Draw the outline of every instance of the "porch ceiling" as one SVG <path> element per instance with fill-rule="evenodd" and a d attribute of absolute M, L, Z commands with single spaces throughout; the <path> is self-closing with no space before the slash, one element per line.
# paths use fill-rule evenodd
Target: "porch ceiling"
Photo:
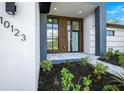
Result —
<path fill-rule="evenodd" d="M 91 2 L 93 3 L 89 2 L 85 3 L 87 2 L 52 2 L 51 5 L 50 11 L 49 15 L 55 15 L 62 16 L 75 17 L 82 18 L 88 15 L 93 12 L 98 5 L 96 2 Z"/>

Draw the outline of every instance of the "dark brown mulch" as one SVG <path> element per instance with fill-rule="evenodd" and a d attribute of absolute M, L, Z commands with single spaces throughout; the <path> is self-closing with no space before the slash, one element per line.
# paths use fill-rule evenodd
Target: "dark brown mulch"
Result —
<path fill-rule="evenodd" d="M 52 69 L 51 71 L 46 73 L 47 72 L 43 72 L 41 68 L 40 72 L 39 81 L 39 86 L 38 90 L 41 91 L 62 91 L 62 88 L 60 83 L 61 81 L 61 72 L 60 72 L 63 67 L 67 68 L 75 77 L 73 81 L 74 84 L 77 84 L 79 81 L 79 83 L 81 86 L 81 90 L 83 90 L 83 84 L 82 77 L 89 75 L 91 75 L 91 80 L 92 78 L 93 82 L 90 88 L 91 91 L 101 91 L 104 85 L 109 84 L 110 79 L 111 81 L 111 76 L 114 76 L 108 73 L 104 76 L 102 76 L 102 78 L 99 82 L 95 82 L 95 78 L 92 73 L 93 70 L 92 65 L 88 64 L 87 67 L 87 68 L 82 66 L 77 62 L 73 63 L 75 62 L 72 63 L 68 63 L 54 64 Z M 120 90 L 124 90 L 124 88 L 120 88 Z"/>

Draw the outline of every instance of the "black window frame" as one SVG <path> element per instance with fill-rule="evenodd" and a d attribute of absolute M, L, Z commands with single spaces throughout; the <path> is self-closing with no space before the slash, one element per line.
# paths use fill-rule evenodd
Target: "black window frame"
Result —
<path fill-rule="evenodd" d="M 115 36 L 115 30 L 107 30 L 106 32 L 106 36 Z M 112 32 L 112 35 L 108 35 L 107 32 Z"/>
<path fill-rule="evenodd" d="M 47 50 L 50 51 L 58 51 L 59 49 L 59 18 L 49 17 L 47 17 L 47 25 L 48 23 L 48 18 L 52 19 L 52 24 L 51 22 L 52 26 L 52 27 L 47 27 L 47 29 L 52 29 L 52 38 L 48 38 L 47 36 L 47 40 L 50 39 L 52 40 L 52 49 L 48 49 L 48 45 L 47 48 Z M 53 31 L 54 29 L 58 30 L 58 37 L 56 38 L 54 38 Z M 56 28 L 53 27 L 54 24 L 53 21 L 54 19 L 57 19 L 58 24 L 57 22 L 58 27 Z M 57 49 L 54 49 L 54 44 L 53 40 L 57 40 L 58 42 Z"/>
<path fill-rule="evenodd" d="M 67 21 L 67 25 L 68 27 L 68 21 L 70 21 L 70 30 L 68 30 L 68 29 L 67 27 L 67 32 L 70 31 L 71 35 L 70 33 L 71 36 L 69 37 L 72 38 L 72 34 L 73 32 L 77 32 L 78 34 L 78 51 L 72 51 L 72 40 L 69 42 L 71 42 L 70 45 L 70 51 L 68 49 L 68 52 L 77 52 L 81 51 L 79 50 L 80 46 L 80 36 L 79 38 L 80 34 L 79 36 L 80 32 L 80 20 L 72 19 L 68 19 Z M 72 28 L 73 24 L 72 26 L 73 21 L 77 21 L 79 23 L 79 27 L 78 30 L 74 30 L 72 29 L 73 27 Z"/>

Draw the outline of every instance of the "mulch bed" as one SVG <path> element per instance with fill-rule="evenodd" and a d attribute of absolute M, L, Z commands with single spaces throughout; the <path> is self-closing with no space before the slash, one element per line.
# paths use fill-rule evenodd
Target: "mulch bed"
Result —
<path fill-rule="evenodd" d="M 61 82 L 60 84 L 61 80 L 61 72 L 60 72 L 63 67 L 67 68 L 75 77 L 73 81 L 74 84 L 77 84 L 79 81 L 79 83 L 81 86 L 81 90 L 83 90 L 83 84 L 82 77 L 89 75 L 91 75 L 91 80 L 92 78 L 93 82 L 90 88 L 91 91 L 101 91 L 104 85 L 110 84 L 109 83 L 110 79 L 111 81 L 111 76 L 113 76 L 113 75 L 108 73 L 104 76 L 102 77 L 101 81 L 97 82 L 95 82 L 95 78 L 92 73 L 93 70 L 92 65 L 88 64 L 87 67 L 87 69 L 79 64 L 79 62 L 75 62 L 71 63 L 68 63 L 54 64 L 52 69 L 49 73 L 48 71 L 47 73 L 42 71 L 42 69 L 40 69 L 39 82 L 39 86 L 38 90 L 41 91 L 62 91 Z M 124 87 L 120 88 L 122 87 L 118 88 L 121 90 L 124 90 Z M 111 84 L 113 84 L 112 82 Z"/>

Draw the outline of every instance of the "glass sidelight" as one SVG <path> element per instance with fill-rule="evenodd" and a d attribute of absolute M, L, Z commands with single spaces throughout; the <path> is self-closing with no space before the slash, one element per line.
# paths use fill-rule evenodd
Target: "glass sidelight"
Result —
<path fill-rule="evenodd" d="M 68 50 L 69 52 L 73 52 L 76 51 L 74 52 L 79 51 L 79 32 L 80 28 L 79 25 L 79 21 L 75 21 L 69 20 L 67 23 L 68 39 Z"/>

